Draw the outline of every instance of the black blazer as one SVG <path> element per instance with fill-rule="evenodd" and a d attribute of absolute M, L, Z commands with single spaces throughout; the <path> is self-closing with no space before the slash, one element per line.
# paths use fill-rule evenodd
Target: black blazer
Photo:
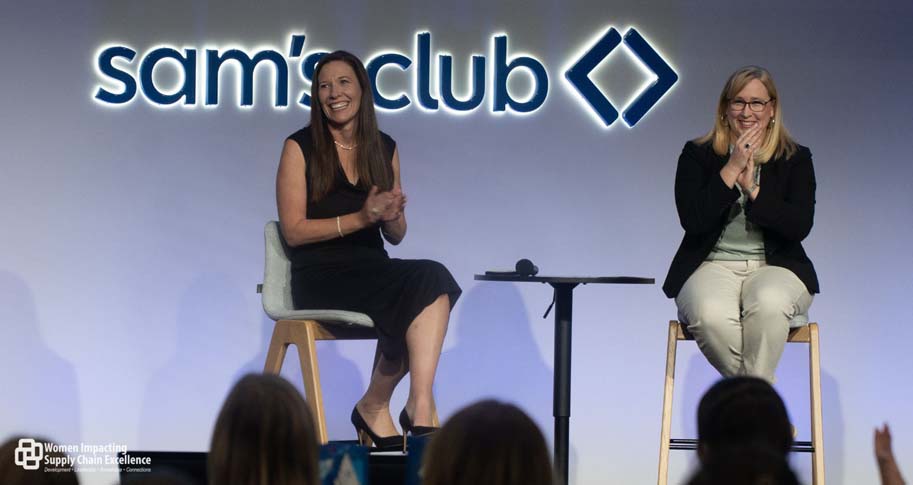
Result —
<path fill-rule="evenodd" d="M 819 287 L 816 273 L 801 244 L 813 226 L 816 184 L 810 150 L 800 144 L 796 153 L 788 159 L 773 159 L 761 166 L 760 179 L 761 189 L 756 199 L 746 204 L 746 219 L 762 228 L 767 264 L 787 268 L 799 277 L 810 293 L 819 293 Z M 690 140 L 685 145 L 679 158 L 675 180 L 675 200 L 679 218 L 685 234 L 671 265 L 663 287 L 664 293 L 670 298 L 675 298 L 686 281 L 711 252 L 722 234 L 730 207 L 739 197 L 740 193 L 737 187 L 727 188 L 719 174 L 729 157 L 717 155 L 709 143 L 699 145 Z"/>

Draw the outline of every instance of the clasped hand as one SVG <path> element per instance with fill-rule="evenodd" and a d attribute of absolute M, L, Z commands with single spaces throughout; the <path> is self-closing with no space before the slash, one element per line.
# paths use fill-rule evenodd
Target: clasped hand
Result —
<path fill-rule="evenodd" d="M 755 166 L 754 157 L 755 152 L 765 130 L 759 126 L 755 126 L 742 134 L 736 142 L 732 150 L 728 163 L 738 170 L 739 175 L 735 180 L 743 190 L 748 191 L 754 183 Z"/>
<path fill-rule="evenodd" d="M 398 188 L 390 191 L 381 192 L 376 186 L 372 186 L 364 203 L 362 210 L 370 223 L 385 222 L 391 222 L 401 217 L 407 201 L 405 194 Z"/>

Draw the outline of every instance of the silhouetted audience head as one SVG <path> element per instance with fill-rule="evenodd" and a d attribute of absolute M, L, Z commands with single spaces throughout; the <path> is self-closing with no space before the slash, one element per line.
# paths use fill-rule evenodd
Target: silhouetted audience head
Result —
<path fill-rule="evenodd" d="M 699 404 L 697 420 L 699 446 L 698 451 L 703 463 L 709 460 L 714 454 L 731 447 L 747 447 L 766 448 L 783 456 L 787 456 L 793 442 L 792 429 L 785 405 L 779 395 L 767 381 L 754 377 L 733 377 L 722 379 L 713 385 L 704 395 Z"/>
<path fill-rule="evenodd" d="M 451 417 L 438 432 L 433 435 L 424 456 L 422 485 L 552 485 L 553 479 L 550 455 L 543 436 L 536 424 L 520 409 L 513 405 L 491 400 L 484 400 L 464 408 Z"/>
<path fill-rule="evenodd" d="M 208 480 L 212 485 L 314 485 L 318 483 L 318 446 L 314 421 L 301 394 L 286 380 L 278 376 L 258 374 L 249 374 L 240 379 L 230 392 L 219 414 L 213 434 L 208 460 Z"/>
<path fill-rule="evenodd" d="M 702 463 L 701 469 L 688 481 L 686 485 L 799 485 L 798 479 L 789 466 L 786 456 L 767 447 L 747 446 L 733 446 L 716 451 Z"/>
<path fill-rule="evenodd" d="M 20 445 L 20 440 L 29 438 L 22 436 L 16 436 L 9 439 L 0 446 L 0 484 L 7 485 L 78 485 L 78 479 L 76 473 L 71 467 L 59 466 L 48 466 L 46 457 L 62 458 L 66 454 L 56 451 L 48 451 L 43 445 L 40 453 L 41 459 L 33 462 L 39 466 L 34 470 L 28 470 L 22 465 L 16 463 L 18 453 L 20 463 L 27 456 L 22 452 L 16 452 Z M 42 445 L 51 441 L 43 438 L 30 438 Z M 36 452 L 31 454 L 33 458 L 37 457 Z"/>

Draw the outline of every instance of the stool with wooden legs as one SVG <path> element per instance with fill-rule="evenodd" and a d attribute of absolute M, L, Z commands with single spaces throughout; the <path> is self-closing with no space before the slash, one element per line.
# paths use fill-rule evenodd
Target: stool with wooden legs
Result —
<path fill-rule="evenodd" d="M 306 401 L 315 419 L 318 437 L 322 444 L 326 444 L 328 440 L 320 376 L 316 348 L 316 340 L 336 340 L 377 339 L 373 327 L 361 327 L 356 325 L 339 326 L 314 320 L 278 320 L 275 325 L 264 368 L 264 373 L 279 374 L 289 345 L 296 345 L 298 350 Z"/>
<path fill-rule="evenodd" d="M 276 321 L 264 368 L 264 373 L 279 374 L 289 345 L 296 345 L 298 349 L 306 400 L 315 420 L 320 443 L 327 443 L 328 439 L 318 361 L 316 351 L 316 342 L 322 340 L 361 340 L 378 338 L 373 323 L 369 315 L 348 311 L 327 309 L 315 310 L 294 310 L 290 288 L 291 264 L 287 255 L 287 248 L 282 238 L 276 221 L 269 221 L 264 228 L 265 246 L 265 267 L 263 284 L 258 285 L 264 309 L 268 316 Z M 436 411 L 433 415 L 433 426 L 440 426 Z"/>
<path fill-rule="evenodd" d="M 287 251 L 276 221 L 270 221 L 266 226 L 264 232 L 266 246 L 264 279 L 263 284 L 258 286 L 265 312 L 276 322 L 273 332 L 264 368 L 264 373 L 279 374 L 289 345 L 296 345 L 298 349 L 306 400 L 315 420 L 319 441 L 325 444 L 328 440 L 316 347 L 316 341 L 323 340 L 377 339 L 372 319 L 365 314 L 339 310 L 293 310 L 290 283 L 291 271 Z"/>
<path fill-rule="evenodd" d="M 807 317 L 803 315 L 792 320 L 787 342 L 792 343 L 809 343 L 809 376 L 812 441 L 796 441 L 791 451 L 812 453 L 812 485 L 821 485 L 825 483 L 824 474 L 824 454 L 822 420 L 818 325 L 814 323 L 807 323 Z M 679 341 L 695 339 L 687 332 L 687 326 L 676 321 L 670 321 L 669 325 L 662 418 L 658 481 L 658 485 L 666 485 L 668 480 L 669 450 L 697 450 L 697 439 L 671 439 L 671 420 L 677 345 Z"/>

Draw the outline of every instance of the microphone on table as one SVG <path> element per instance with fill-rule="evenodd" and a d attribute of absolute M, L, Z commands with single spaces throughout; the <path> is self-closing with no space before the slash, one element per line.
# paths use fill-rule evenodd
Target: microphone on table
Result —
<path fill-rule="evenodd" d="M 540 269 L 528 259 L 522 258 L 516 262 L 514 271 L 486 271 L 485 274 L 495 276 L 516 276 L 528 278 L 537 275 Z M 553 298 L 542 318 L 547 318 L 556 301 L 557 291 L 553 292 Z"/>
<path fill-rule="evenodd" d="M 529 277 L 534 276 L 539 272 L 539 268 L 528 259 L 523 258 L 517 261 L 515 267 L 516 273 L 521 276 L 525 276 Z"/>
<path fill-rule="evenodd" d="M 486 271 L 485 275 L 506 276 L 512 276 L 531 277 L 537 275 L 539 268 L 528 259 L 524 258 L 516 262 L 514 271 Z"/>

